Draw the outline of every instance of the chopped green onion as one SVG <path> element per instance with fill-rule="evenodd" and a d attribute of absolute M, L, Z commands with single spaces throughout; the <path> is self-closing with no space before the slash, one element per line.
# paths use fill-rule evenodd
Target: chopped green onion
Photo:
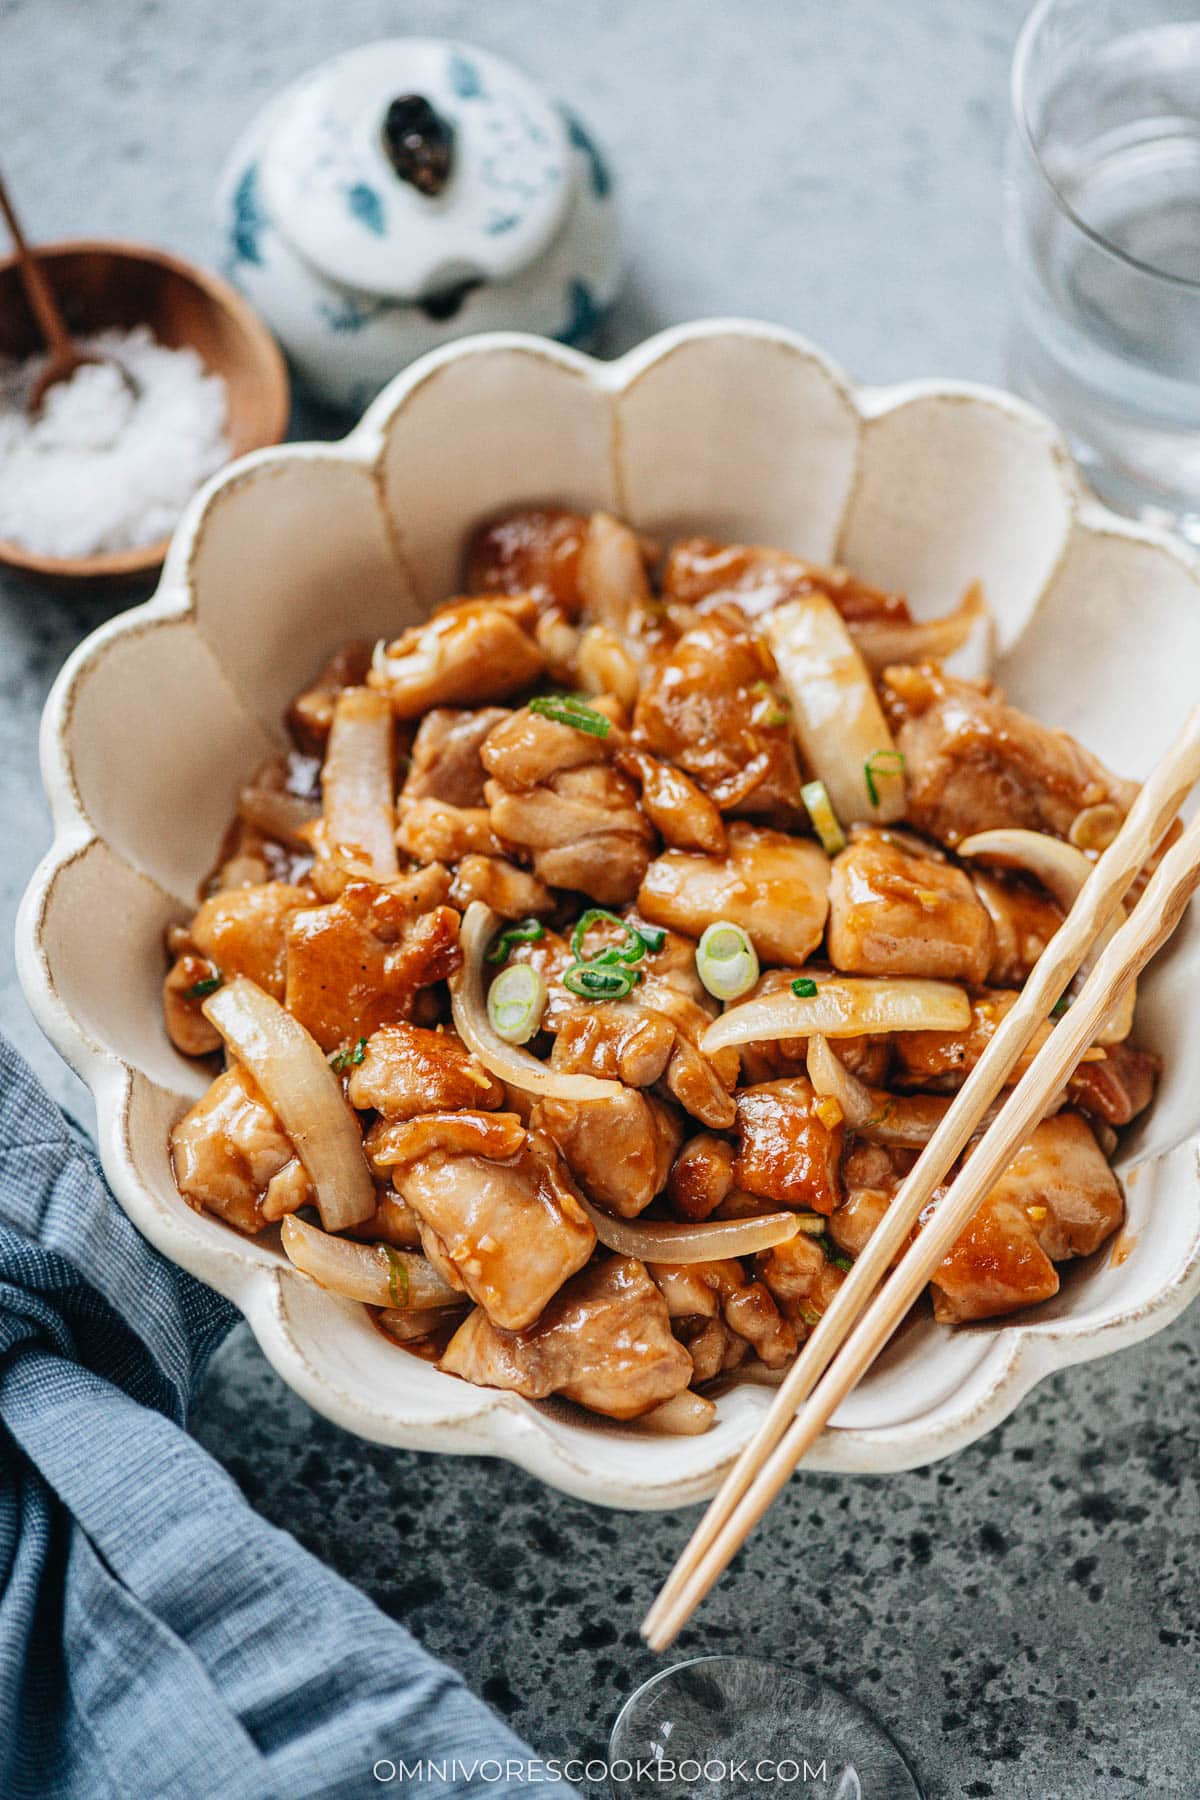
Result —
<path fill-rule="evenodd" d="M 816 996 L 818 991 L 816 982 L 812 978 L 804 977 L 796 977 L 791 984 L 791 992 L 799 998 L 811 998 Z"/>
<path fill-rule="evenodd" d="M 214 967 L 214 972 L 211 976 L 200 979 L 184 990 L 184 998 L 191 999 L 198 999 L 206 997 L 216 991 L 223 985 L 224 979 L 222 972 Z"/>
<path fill-rule="evenodd" d="M 771 683 L 764 679 L 760 679 L 751 684 L 751 691 L 764 696 L 771 704 L 756 723 L 770 727 L 777 727 L 787 724 L 791 713 L 790 703 L 781 697 Z"/>
<path fill-rule="evenodd" d="M 905 766 L 905 757 L 903 752 L 893 749 L 880 749 L 874 751 L 864 764 L 864 773 L 867 790 L 872 805 L 879 805 L 879 795 L 875 777 L 876 773 L 901 775 Z"/>
<path fill-rule="evenodd" d="M 486 953 L 485 960 L 490 964 L 497 965 L 506 961 L 515 944 L 540 940 L 545 934 L 545 927 L 537 919 L 530 917 L 513 924 L 497 934 Z"/>
<path fill-rule="evenodd" d="M 833 857 L 846 847 L 846 840 L 844 832 L 834 810 L 824 783 L 818 779 L 802 785 L 801 796 L 814 828 L 827 855 Z"/>
<path fill-rule="evenodd" d="M 828 1261 L 844 1272 L 849 1272 L 853 1266 L 852 1259 L 845 1254 L 828 1235 L 823 1235 L 818 1239 L 814 1239 L 819 1245 Z"/>
<path fill-rule="evenodd" d="M 716 998 L 724 1001 L 735 1000 L 753 987 L 759 976 L 759 962 L 753 943 L 743 928 L 729 921 L 721 920 L 709 925 L 701 936 L 695 954 L 697 973 L 706 990 Z"/>
<path fill-rule="evenodd" d="M 585 961 L 602 966 L 618 963 L 629 964 L 640 962 L 647 953 L 655 953 L 661 949 L 665 940 L 665 931 L 652 927 L 642 928 L 622 919 L 610 910 L 602 908 L 590 908 L 583 913 L 573 929 L 570 940 L 570 948 L 577 961 Z M 608 946 L 591 956 L 584 958 L 583 939 L 591 926 L 602 922 L 615 926 L 625 935 L 625 946 Z"/>
<path fill-rule="evenodd" d="M 408 1269 L 400 1254 L 391 1245 L 384 1245 L 389 1266 L 388 1287 L 390 1301 L 393 1308 L 402 1309 L 408 1305 L 410 1280 Z"/>
<path fill-rule="evenodd" d="M 618 999 L 627 997 L 639 978 L 638 972 L 627 966 L 602 965 L 594 960 L 576 963 L 562 975 L 563 985 L 573 994 L 586 999 Z"/>
<path fill-rule="evenodd" d="M 1071 995 L 1063 994 L 1051 1009 L 1050 1018 L 1058 1019 L 1064 1016 L 1071 1004 Z"/>
<path fill-rule="evenodd" d="M 340 1073 L 351 1067 L 360 1067 L 364 1059 L 367 1042 L 367 1037 L 361 1036 L 352 1048 L 344 1048 L 330 1058 L 330 1064 L 334 1071 Z"/>
<path fill-rule="evenodd" d="M 515 1045 L 525 1044 L 539 1030 L 547 999 L 546 983 L 540 971 L 527 962 L 508 965 L 493 981 L 488 994 L 487 1010 L 492 1027 L 504 1042 Z"/>
<path fill-rule="evenodd" d="M 529 710 L 538 715 L 592 736 L 605 739 L 611 730 L 611 722 L 607 716 L 572 695 L 534 696 L 528 703 Z"/>
<path fill-rule="evenodd" d="M 798 1310 L 805 1323 L 813 1328 L 819 1325 L 823 1314 L 806 1301 L 801 1301 Z"/>

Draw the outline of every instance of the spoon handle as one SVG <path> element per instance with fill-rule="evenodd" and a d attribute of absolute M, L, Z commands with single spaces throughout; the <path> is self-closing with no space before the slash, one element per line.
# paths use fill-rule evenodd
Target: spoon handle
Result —
<path fill-rule="evenodd" d="M 17 251 L 22 282 L 38 327 L 55 362 L 70 361 L 74 355 L 71 338 L 63 319 L 59 306 L 35 254 L 28 245 L 10 200 L 2 178 L 0 178 L 0 207 Z"/>

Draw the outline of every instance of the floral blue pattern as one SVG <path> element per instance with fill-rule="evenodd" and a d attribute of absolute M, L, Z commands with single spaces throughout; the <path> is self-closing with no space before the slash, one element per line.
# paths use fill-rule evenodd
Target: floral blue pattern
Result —
<path fill-rule="evenodd" d="M 484 97 L 485 92 L 477 64 L 457 50 L 451 54 L 448 65 L 448 74 L 451 87 L 458 98 L 466 100 Z"/>
<path fill-rule="evenodd" d="M 612 182 L 607 166 L 596 144 L 577 117 L 566 108 L 561 108 L 562 115 L 566 124 L 571 145 L 584 155 L 588 162 L 591 188 L 594 197 L 600 200 L 607 198 L 611 190 Z"/>
<path fill-rule="evenodd" d="M 568 289 L 568 316 L 563 328 L 555 334 L 556 340 L 572 347 L 581 348 L 590 343 L 604 319 L 605 311 L 597 302 L 588 284 L 577 278 L 571 282 Z"/>
<path fill-rule="evenodd" d="M 258 188 L 259 167 L 257 162 L 251 162 L 237 183 L 232 200 L 231 238 L 235 260 L 261 266 L 263 262 L 260 239 L 262 233 L 269 225 L 270 221 L 260 202 Z"/>
<path fill-rule="evenodd" d="M 369 231 L 381 237 L 386 235 L 386 222 L 384 205 L 376 189 L 366 182 L 359 181 L 352 184 L 347 190 L 347 203 L 351 212 Z"/>

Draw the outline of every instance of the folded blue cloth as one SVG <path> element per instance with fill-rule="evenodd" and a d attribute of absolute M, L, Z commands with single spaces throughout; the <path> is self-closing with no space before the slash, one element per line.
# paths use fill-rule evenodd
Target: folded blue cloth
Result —
<path fill-rule="evenodd" d="M 225 1301 L 152 1251 L 118 1209 L 87 1147 L 75 1137 L 16 1052 L 0 1037 L 0 1593 L 0 1793 L 8 1800 L 278 1800 L 387 1793 L 503 1796 L 530 1791 L 519 1773 L 533 1755 L 459 1680 L 362 1595 L 248 1507 L 231 1479 L 182 1429 L 189 1396 L 211 1353 L 237 1316 Z M 576 1791 L 542 1774 L 536 1792 L 567 1795 Z"/>

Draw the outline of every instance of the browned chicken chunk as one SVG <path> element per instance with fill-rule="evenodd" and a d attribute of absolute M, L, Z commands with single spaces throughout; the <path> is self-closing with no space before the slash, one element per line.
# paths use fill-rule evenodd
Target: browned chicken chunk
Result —
<path fill-rule="evenodd" d="M 446 977 L 459 965 L 458 913 L 445 905 L 414 916 L 397 895 L 367 882 L 351 882 L 336 902 L 294 914 L 287 940 L 286 1007 L 327 1051 L 409 1016 L 417 990 Z"/>
<path fill-rule="evenodd" d="M 1018 876 L 999 876 L 994 872 L 975 869 L 971 878 L 977 894 L 991 917 L 993 929 L 993 950 L 986 980 L 990 986 L 1015 988 L 1023 984 L 1062 921 L 1063 913 L 1058 904 L 1035 883 Z"/>
<path fill-rule="evenodd" d="M 596 1261 L 562 1288 L 531 1327 L 521 1331 L 500 1330 L 481 1309 L 473 1312 L 454 1335 L 439 1366 L 476 1384 L 513 1390 L 535 1400 L 557 1392 L 603 1415 L 623 1420 L 634 1418 L 689 1387 L 693 1365 L 686 1349 L 672 1336 L 666 1304 L 643 1265 L 635 1259 L 614 1257 Z"/>
<path fill-rule="evenodd" d="M 734 600 L 747 616 L 754 619 L 782 602 L 815 592 L 827 594 L 848 622 L 866 619 L 903 623 L 911 617 L 904 597 L 866 585 L 842 567 L 815 565 L 789 553 L 772 548 L 719 543 L 701 536 L 673 544 L 664 568 L 663 590 L 668 599 L 695 606 L 707 600 Z"/>
<path fill-rule="evenodd" d="M 541 605 L 553 605 L 572 618 L 579 611 L 578 565 L 589 523 L 585 516 L 556 508 L 529 508 L 509 514 L 483 525 L 473 538 L 469 558 L 469 584 L 472 592 L 482 594 L 529 594 Z"/>
<path fill-rule="evenodd" d="M 401 791 L 404 800 L 437 800 L 458 808 L 483 807 L 485 772 L 480 756 L 481 747 L 493 729 L 509 716 L 506 708 L 482 707 L 474 711 L 438 707 L 424 715 L 413 741 L 410 765 Z"/>
<path fill-rule="evenodd" d="M 752 1347 L 761 1362 L 768 1368 L 779 1368 L 794 1356 L 797 1348 L 797 1336 L 763 1283 L 749 1278 L 737 1259 L 721 1259 L 706 1263 L 685 1265 L 649 1264 L 647 1269 L 665 1297 L 671 1318 L 709 1314 L 702 1296 L 709 1292 L 727 1327 Z"/>
<path fill-rule="evenodd" d="M 727 846 L 727 837 L 720 810 L 701 788 L 680 770 L 643 752 L 628 750 L 618 754 L 618 765 L 641 783 L 642 807 L 668 847 L 722 856 Z"/>
<path fill-rule="evenodd" d="M 364 641 L 355 641 L 338 650 L 323 667 L 311 687 L 296 697 L 287 715 L 288 726 L 303 749 L 315 754 L 322 753 L 330 731 L 337 698 L 343 689 L 360 685 L 365 681 L 371 658 L 371 645 Z"/>
<path fill-rule="evenodd" d="M 828 911 L 829 860 L 812 840 L 797 839 L 770 829 L 736 823 L 729 828 L 729 849 L 724 857 L 707 857 L 676 850 L 666 851 L 650 864 L 638 896 L 638 907 L 647 919 L 698 939 L 708 924 L 723 918 L 746 929 L 761 960 L 802 965 L 820 943 Z"/>
<path fill-rule="evenodd" d="M 1072 1104 L 1096 1120 L 1114 1128 L 1124 1127 L 1150 1104 L 1162 1065 L 1159 1057 L 1127 1042 L 1105 1047 L 1102 1056 L 1079 1065 L 1068 1084 L 1068 1093 Z"/>
<path fill-rule="evenodd" d="M 251 1076 L 237 1064 L 216 1079 L 206 1093 L 170 1131 L 172 1165 L 179 1190 L 192 1206 L 212 1211 L 245 1233 L 257 1233 L 268 1223 L 316 1199 L 293 1146 Z"/>
<path fill-rule="evenodd" d="M 521 1124 L 510 1114 L 478 1114 L 483 1129 L 463 1134 L 462 1121 L 469 1115 L 452 1113 L 414 1120 L 393 1129 L 388 1155 L 395 1160 L 394 1183 L 402 1197 L 420 1218 L 423 1245 L 436 1267 L 450 1266 L 467 1292 L 498 1325 L 517 1331 L 531 1324 L 566 1280 L 586 1263 L 596 1245 L 595 1233 L 574 1192 L 555 1145 L 540 1132 L 521 1133 L 519 1150 L 512 1152 L 513 1129 Z"/>
<path fill-rule="evenodd" d="M 415 719 L 432 707 L 483 703 L 506 698 L 535 681 L 546 665 L 532 634 L 537 607 L 526 595 L 509 600 L 452 602 L 377 652 L 367 679 L 387 695 L 397 719 Z"/>
<path fill-rule="evenodd" d="M 163 983 L 164 1020 L 170 1040 L 181 1053 L 190 1056 L 206 1055 L 219 1048 L 223 1040 L 202 1012 L 203 999 L 222 978 L 211 960 L 186 951 L 174 962 Z"/>
<path fill-rule="evenodd" d="M 451 902 L 462 911 L 474 900 L 478 900 L 505 919 L 513 920 L 552 912 L 556 900 L 549 888 L 532 873 L 502 856 L 490 854 L 472 854 L 463 857 L 455 871 L 450 890 Z"/>
<path fill-rule="evenodd" d="M 427 1030 L 402 1021 L 384 1026 L 371 1035 L 363 1047 L 361 1063 L 351 1066 L 346 1090 L 352 1106 L 360 1110 L 376 1110 L 388 1120 L 405 1120 L 421 1114 L 459 1110 L 496 1110 L 504 1104 L 504 1085 L 484 1069 L 451 1030 Z"/>
<path fill-rule="evenodd" d="M 981 983 L 986 979 L 993 952 L 993 924 L 967 875 L 942 857 L 920 853 L 909 840 L 884 831 L 867 830 L 860 833 L 833 861 L 829 892 L 828 950 L 833 967 L 849 973 L 873 976 L 908 975 Z"/>
<path fill-rule="evenodd" d="M 840 1196 L 838 1169 L 844 1134 L 841 1123 L 827 1123 L 818 1110 L 826 1111 L 807 1079 L 797 1077 L 740 1090 L 737 1101 L 738 1152 L 733 1171 L 737 1185 L 787 1208 L 832 1213 Z"/>
<path fill-rule="evenodd" d="M 280 1001 L 285 991 L 287 942 L 290 923 L 300 911 L 314 907 L 314 895 L 308 890 L 278 882 L 270 882 L 254 887 L 241 887 L 219 892 L 203 902 L 188 931 L 196 950 L 218 968 L 225 978 L 243 974 Z"/>
<path fill-rule="evenodd" d="M 763 639 L 746 628 L 735 611 L 701 620 L 660 660 L 639 695 L 634 717 L 635 745 L 681 768 L 721 809 L 783 823 L 802 816 L 799 774 L 788 715 L 773 686 L 774 663 Z"/>
<path fill-rule="evenodd" d="M 487 782 L 492 828 L 500 839 L 531 858 L 535 875 L 549 886 L 583 891 L 603 905 L 621 904 L 634 898 L 648 865 L 653 834 L 628 779 L 607 765 L 570 767 L 529 791 L 514 791 L 497 779 Z"/>
<path fill-rule="evenodd" d="M 730 1143 L 706 1131 L 692 1136 L 679 1152 L 669 1174 L 667 1193 L 672 1212 L 682 1220 L 701 1221 L 709 1217 L 726 1198 L 734 1185 L 734 1149 Z"/>
<path fill-rule="evenodd" d="M 951 847 L 972 834 L 999 827 L 1027 828 L 1066 838 L 1080 812 L 1101 804 L 1112 805 L 1122 818 L 1137 794 L 1137 784 L 1118 778 L 1064 732 L 1052 730 L 1008 704 L 993 686 L 946 676 L 935 666 L 889 668 L 883 674 L 883 696 L 898 729 L 897 744 L 905 759 L 908 822 Z"/>

